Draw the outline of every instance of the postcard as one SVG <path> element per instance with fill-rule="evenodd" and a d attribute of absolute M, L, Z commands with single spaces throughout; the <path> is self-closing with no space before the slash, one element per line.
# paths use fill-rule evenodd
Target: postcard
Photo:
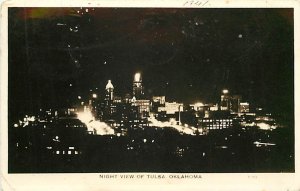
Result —
<path fill-rule="evenodd" d="M 299 1 L 215 1 L 209 0 L 157 1 L 79 1 L 5 1 L 1 8 L 1 184 L 3 190 L 75 190 L 179 190 L 183 189 L 198 190 L 299 190 L 299 168 L 297 164 L 299 157 L 299 133 L 297 129 L 299 109 L 299 35 Z"/>

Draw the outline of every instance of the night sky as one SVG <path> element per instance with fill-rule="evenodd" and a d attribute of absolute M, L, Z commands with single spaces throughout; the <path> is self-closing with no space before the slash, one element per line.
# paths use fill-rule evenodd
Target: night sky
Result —
<path fill-rule="evenodd" d="M 179 9 L 137 8 L 89 8 L 88 12 L 83 8 L 9 8 L 9 109 L 11 117 L 18 117 L 27 112 L 33 112 L 41 108 L 57 107 L 61 108 L 72 104 L 78 95 L 85 97 L 91 94 L 90 89 L 102 98 L 107 80 L 111 79 L 115 89 L 115 94 L 122 96 L 126 93 L 132 93 L 132 82 L 134 73 L 138 71 L 142 73 L 146 95 L 167 95 L 167 101 L 181 101 L 189 103 L 198 101 L 214 103 L 218 101 L 222 88 L 228 88 L 231 93 L 243 95 L 243 101 L 249 101 L 251 105 L 265 107 L 272 112 L 278 112 L 293 116 L 294 92 L 294 74 L 293 9 Z"/>

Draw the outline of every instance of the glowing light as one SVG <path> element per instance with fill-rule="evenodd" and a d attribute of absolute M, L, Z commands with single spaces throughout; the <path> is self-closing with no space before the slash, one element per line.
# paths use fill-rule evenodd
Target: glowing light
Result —
<path fill-rule="evenodd" d="M 24 121 L 23 127 L 25 127 L 29 125 L 29 122 L 28 121 Z"/>
<path fill-rule="evenodd" d="M 275 129 L 278 127 L 275 125 L 270 125 L 266 123 L 262 122 L 261 123 L 257 123 L 257 125 L 260 129 L 265 130 L 270 130 Z"/>
<path fill-rule="evenodd" d="M 140 73 L 136 73 L 134 77 L 134 81 L 138 82 L 141 81 L 141 74 Z"/>
<path fill-rule="evenodd" d="M 18 124 L 14 124 L 14 127 L 18 127 Z"/>
<path fill-rule="evenodd" d="M 277 144 L 273 143 L 269 143 L 256 141 L 252 143 L 256 145 L 256 147 L 267 146 L 274 146 Z"/>
<path fill-rule="evenodd" d="M 30 116 L 32 117 L 27 117 L 27 121 L 33 122 L 34 120 L 35 122 L 35 116 Z"/>
<path fill-rule="evenodd" d="M 195 103 L 196 108 L 197 107 L 201 107 L 205 105 L 201 102 L 199 102 Z"/>
<path fill-rule="evenodd" d="M 150 122 L 149 126 L 155 127 L 166 128 L 173 128 L 179 132 L 182 133 L 192 135 L 197 135 L 194 133 L 198 130 L 196 128 L 188 126 L 186 123 L 185 126 L 174 124 L 174 122 L 172 119 L 170 122 L 166 122 L 158 121 L 153 115 L 149 115 L 151 116 L 148 119 L 149 123 Z"/>
<path fill-rule="evenodd" d="M 254 122 L 250 123 L 243 122 L 239 124 L 241 124 L 241 126 L 250 127 L 256 126 L 255 125 L 255 123 Z"/>
<path fill-rule="evenodd" d="M 198 132 L 201 134 L 203 133 L 203 128 L 199 128 Z"/>
<path fill-rule="evenodd" d="M 228 94 L 229 92 L 229 90 L 228 89 L 224 89 L 222 90 L 223 94 Z"/>
<path fill-rule="evenodd" d="M 95 120 L 95 119 L 90 110 L 88 109 L 87 109 L 83 112 L 81 112 L 77 113 L 77 117 L 81 122 L 85 123 L 88 129 L 88 131 L 92 131 L 96 134 L 99 135 L 103 135 L 114 134 L 114 128 L 113 130 L 110 126 L 103 122 L 98 121 L 100 120 Z"/>
<path fill-rule="evenodd" d="M 111 89 L 115 88 L 114 87 L 111 81 L 112 80 L 108 80 L 108 82 L 106 86 L 106 90 Z"/>
<path fill-rule="evenodd" d="M 78 99 L 81 99 L 81 96 L 78 96 Z"/>
<path fill-rule="evenodd" d="M 114 134 L 114 129 L 113 129 L 105 123 L 103 122 L 101 122 L 97 120 L 98 121 L 91 121 L 91 122 L 87 124 L 88 130 L 92 130 L 98 135 L 103 135 Z"/>
<path fill-rule="evenodd" d="M 94 98 L 97 98 L 97 94 L 93 93 L 95 94 L 92 94 L 93 99 Z"/>
<path fill-rule="evenodd" d="M 60 142 L 59 137 L 60 136 L 55 136 L 54 140 L 53 138 L 52 140 L 56 142 Z"/>
<path fill-rule="evenodd" d="M 247 102 L 241 102 L 240 105 L 243 106 L 249 106 L 249 103 Z"/>
<path fill-rule="evenodd" d="M 77 118 L 84 123 L 87 124 L 92 121 L 94 120 L 94 118 L 91 112 L 87 110 L 87 111 L 77 113 Z"/>

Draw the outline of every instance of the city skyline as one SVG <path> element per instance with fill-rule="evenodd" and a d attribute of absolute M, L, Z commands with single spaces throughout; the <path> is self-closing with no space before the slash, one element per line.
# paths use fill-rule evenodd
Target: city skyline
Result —
<path fill-rule="evenodd" d="M 9 26 L 9 79 L 9 86 L 10 100 L 15 103 L 10 105 L 11 113 L 18 115 L 19 112 L 36 110 L 42 107 L 65 107 L 71 96 L 82 94 L 88 95 L 90 89 L 100 89 L 105 86 L 108 79 L 113 81 L 118 94 L 123 95 L 131 90 L 132 75 L 138 71 L 142 73 L 145 87 L 147 94 L 158 95 L 166 95 L 169 99 L 187 102 L 194 102 L 200 99 L 206 102 L 214 102 L 219 99 L 218 95 L 222 89 L 226 88 L 235 94 L 240 94 L 255 105 L 265 107 L 276 113 L 287 113 L 289 117 L 293 112 L 293 26 L 292 9 L 212 9 L 208 10 L 178 9 L 150 9 L 68 8 L 12 8 L 8 11 L 10 15 Z"/>
<path fill-rule="evenodd" d="M 172 99 L 168 99 L 164 93 L 158 94 L 145 94 L 144 91 L 147 91 L 142 80 L 142 73 L 140 72 L 136 72 L 133 76 L 133 80 L 131 90 L 127 90 L 129 91 L 122 94 L 117 94 L 118 90 L 111 79 L 108 79 L 105 87 L 98 87 L 91 89 L 88 91 L 79 95 L 73 95 L 80 101 L 85 100 L 87 104 L 87 102 L 92 99 L 104 100 L 109 99 L 114 100 L 115 96 L 119 99 L 129 98 L 132 99 L 148 99 L 153 101 L 154 97 L 165 97 L 165 101 L 175 102 L 181 100 Z M 219 93 L 219 98 L 211 102 L 208 102 L 202 101 L 200 97 L 196 100 L 192 102 L 182 102 L 187 105 L 195 103 L 217 104 L 218 105 L 222 100 L 222 96 L 220 99 L 220 95 L 228 95 L 237 96 L 241 97 L 239 99 L 243 100 L 242 96 L 236 92 L 236 94 L 232 94 L 232 93 L 229 89 L 225 88 L 223 88 Z M 75 101 L 74 104 L 70 107 L 76 107 Z M 74 85 L 70 83 L 69 86 L 71 87 Z M 252 108 L 254 112 L 256 108 Z M 111 93 L 107 94 L 108 90 Z M 248 101 L 246 100 L 244 99 L 244 101 Z M 136 93 L 139 92 L 141 93 Z"/>

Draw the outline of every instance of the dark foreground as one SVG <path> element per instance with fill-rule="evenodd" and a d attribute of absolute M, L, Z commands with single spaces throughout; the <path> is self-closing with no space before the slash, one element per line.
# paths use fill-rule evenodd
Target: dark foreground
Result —
<path fill-rule="evenodd" d="M 241 172 L 294 172 L 294 148 L 293 131 L 288 128 L 279 128 L 272 131 L 260 130 L 256 128 L 245 128 L 237 127 L 223 130 L 211 131 L 206 135 L 190 136 L 192 135 L 182 135 L 170 128 L 157 128 L 133 129 L 128 131 L 126 136 L 108 136 L 90 135 L 85 133 L 84 129 L 76 128 L 71 128 L 60 130 L 57 128 L 48 129 L 32 127 L 24 128 L 11 128 L 9 134 L 9 173 L 28 173 L 77 172 L 83 173 L 86 172 L 153 172 L 182 172 L 186 173 L 191 172 L 226 172 L 230 173 Z"/>

